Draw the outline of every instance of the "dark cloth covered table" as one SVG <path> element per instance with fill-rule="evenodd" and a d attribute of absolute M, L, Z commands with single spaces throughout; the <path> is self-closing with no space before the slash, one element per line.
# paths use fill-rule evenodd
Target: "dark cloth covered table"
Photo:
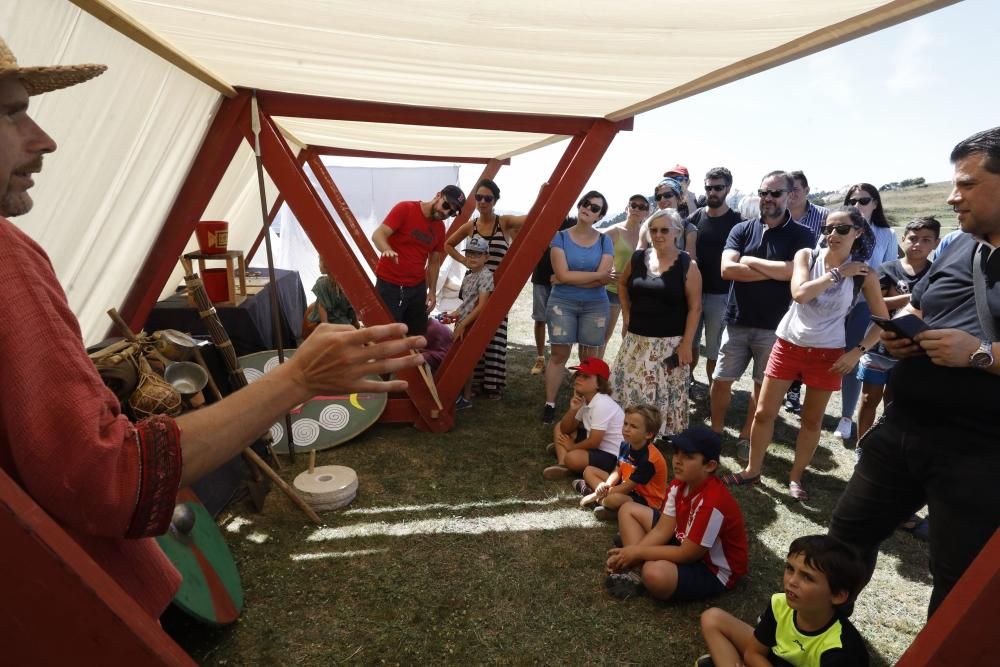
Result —
<path fill-rule="evenodd" d="M 277 344 L 272 331 L 272 323 L 270 286 L 266 286 L 257 293 L 248 295 L 246 299 L 237 306 L 215 306 L 221 321 L 233 343 L 237 357 L 260 351 L 275 349 Z M 276 269 L 276 283 L 282 312 L 279 318 L 284 346 L 288 348 L 296 347 L 307 303 L 305 292 L 298 272 Z M 147 333 L 163 329 L 174 329 L 200 336 L 209 334 L 196 310 L 188 301 L 186 294 L 182 292 L 171 296 L 157 303 L 143 326 Z M 250 269 L 267 277 L 266 268 Z"/>

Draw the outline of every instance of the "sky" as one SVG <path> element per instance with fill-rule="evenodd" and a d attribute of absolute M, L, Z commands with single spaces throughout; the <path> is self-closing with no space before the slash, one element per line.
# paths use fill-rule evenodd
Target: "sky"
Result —
<path fill-rule="evenodd" d="M 585 187 L 606 194 L 610 216 L 624 208 L 631 193 L 650 194 L 665 169 L 679 163 L 688 167 L 696 193 L 708 168 L 722 165 L 733 171 L 735 187 L 755 191 L 762 175 L 775 169 L 804 170 L 813 190 L 834 190 L 859 180 L 878 184 L 923 176 L 929 183 L 951 179 L 948 156 L 954 144 L 972 133 L 1000 124 L 1000 89 L 997 65 L 1000 61 L 1000 3 L 996 0 L 966 0 L 915 19 L 635 117 L 633 132 L 620 132 Z M 495 178 L 502 193 L 498 211 L 526 211 L 566 147 L 564 142 L 513 158 Z M 482 165 L 462 165 L 459 184 L 468 191 L 481 173 Z M 402 162 L 337 159 L 336 164 L 398 165 Z"/>

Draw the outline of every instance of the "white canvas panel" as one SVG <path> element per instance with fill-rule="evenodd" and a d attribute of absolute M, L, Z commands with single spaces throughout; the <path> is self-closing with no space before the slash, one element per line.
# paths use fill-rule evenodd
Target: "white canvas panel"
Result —
<path fill-rule="evenodd" d="M 78 318 L 87 344 L 101 340 L 111 323 L 105 312 L 123 301 L 149 251 L 207 129 L 220 98 L 219 94 L 63 0 L 32 0 L 28 2 L 0 3 L 0 21 L 7 41 L 22 65 L 93 62 L 109 64 L 109 72 L 86 84 L 32 98 L 31 115 L 59 143 L 58 151 L 46 157 L 43 171 L 35 177 L 34 210 L 14 221 L 45 248 Z"/>

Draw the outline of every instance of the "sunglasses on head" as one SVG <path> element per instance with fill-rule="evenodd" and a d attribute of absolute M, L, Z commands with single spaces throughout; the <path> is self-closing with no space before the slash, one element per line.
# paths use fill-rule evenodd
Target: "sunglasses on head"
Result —
<path fill-rule="evenodd" d="M 494 197 L 491 195 L 484 195 L 476 194 L 474 196 L 476 201 L 479 202 L 491 203 L 494 201 Z"/>
<path fill-rule="evenodd" d="M 669 191 L 654 195 L 656 201 L 659 201 L 663 199 L 669 199 L 678 197 L 673 191 Z"/>
<path fill-rule="evenodd" d="M 835 232 L 840 235 L 845 235 L 849 234 L 851 230 L 855 229 L 854 225 L 850 224 L 839 224 L 835 225 L 826 225 L 822 227 L 822 231 L 823 235 L 829 235 Z"/>
<path fill-rule="evenodd" d="M 762 198 L 766 196 L 769 196 L 776 199 L 786 192 L 785 190 L 776 190 L 758 189 L 758 196 Z"/>
<path fill-rule="evenodd" d="M 586 201 L 582 201 L 578 206 L 579 208 L 584 209 L 589 209 L 592 213 L 597 214 L 601 211 L 602 207 L 600 205 L 594 204 Z"/>
<path fill-rule="evenodd" d="M 873 201 L 873 197 L 863 196 L 865 197 L 853 198 L 848 198 L 846 201 L 847 205 L 852 206 L 858 205 L 865 206 L 869 205 Z"/>
<path fill-rule="evenodd" d="M 629 204 L 630 209 L 635 210 L 648 210 L 649 208 L 648 204 L 642 203 L 633 202 Z"/>
<path fill-rule="evenodd" d="M 722 192 L 727 186 L 719 184 L 713 185 L 709 185 L 705 184 L 705 192 Z"/>
<path fill-rule="evenodd" d="M 656 234 L 667 234 L 671 231 L 671 227 L 649 227 L 648 230 L 651 235 Z"/>

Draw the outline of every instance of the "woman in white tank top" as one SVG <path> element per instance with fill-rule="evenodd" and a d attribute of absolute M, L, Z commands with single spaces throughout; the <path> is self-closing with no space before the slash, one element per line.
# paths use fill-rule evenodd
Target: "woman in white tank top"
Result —
<path fill-rule="evenodd" d="M 807 500 L 808 495 L 802 484 L 802 476 L 818 444 L 822 419 L 831 394 L 840 389 L 842 375 L 853 368 L 862 354 L 879 340 L 879 329 L 871 325 L 860 345 L 846 352 L 844 321 L 859 294 L 865 298 L 873 315 L 888 317 L 877 274 L 866 263 L 849 261 L 852 248 L 861 237 L 865 222 L 858 208 L 848 207 L 831 213 L 822 231 L 828 246 L 819 250 L 805 249 L 798 251 L 794 257 L 791 287 L 793 302 L 776 329 L 777 339 L 769 359 L 751 430 L 750 461 L 742 472 L 728 475 L 722 479 L 729 484 L 742 485 L 756 482 L 759 478 L 765 454 L 773 436 L 774 421 L 788 387 L 796 380 L 802 380 L 807 388 L 801 414 L 801 426 L 797 437 L 794 461 L 790 475 L 790 494 L 796 500 Z"/>

